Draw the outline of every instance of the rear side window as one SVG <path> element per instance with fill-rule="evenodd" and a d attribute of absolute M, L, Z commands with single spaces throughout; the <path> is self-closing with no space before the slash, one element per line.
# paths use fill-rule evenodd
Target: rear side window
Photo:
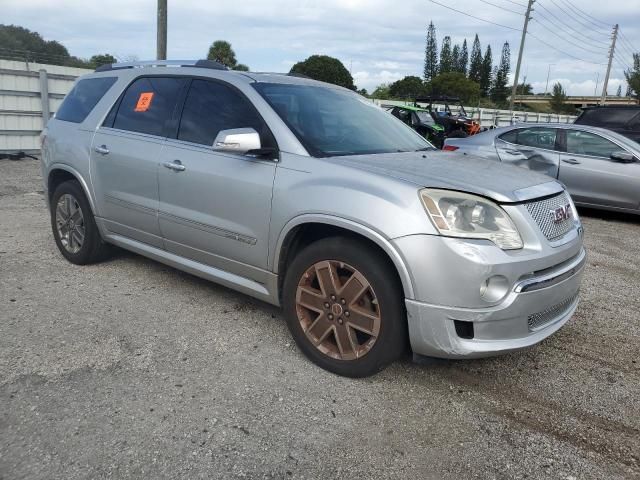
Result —
<path fill-rule="evenodd" d="M 573 130 L 566 131 L 566 149 L 568 153 L 593 156 L 598 157 L 609 158 L 612 153 L 623 150 L 618 145 L 598 135 L 588 132 Z"/>
<path fill-rule="evenodd" d="M 557 130 L 553 128 L 524 128 L 514 130 L 501 135 L 499 138 L 507 142 L 519 145 L 553 150 L 556 142 Z"/>
<path fill-rule="evenodd" d="M 244 128 L 254 128 L 260 135 L 262 147 L 276 147 L 275 142 L 269 130 L 251 103 L 241 93 L 230 87 L 221 83 L 197 79 L 193 79 L 184 106 L 178 132 L 178 139 L 185 141 L 212 146 L 216 137 L 221 130 Z"/>
<path fill-rule="evenodd" d="M 55 119 L 76 123 L 82 123 L 98 102 L 116 81 L 117 77 L 102 77 L 100 78 L 91 78 L 78 81 L 71 91 L 67 95 L 55 115 Z"/>
<path fill-rule="evenodd" d="M 167 122 L 171 119 L 180 90 L 185 82 L 182 78 L 174 77 L 144 77 L 136 80 L 128 87 L 120 103 L 113 122 L 113 128 L 159 136 L 163 136 Z"/>

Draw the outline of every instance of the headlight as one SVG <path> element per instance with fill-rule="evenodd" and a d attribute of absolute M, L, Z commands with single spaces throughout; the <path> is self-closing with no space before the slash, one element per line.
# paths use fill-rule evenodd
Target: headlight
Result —
<path fill-rule="evenodd" d="M 523 247 L 523 242 L 514 224 L 507 214 L 496 204 L 481 197 L 454 191 L 430 189 L 424 189 L 419 192 L 424 207 L 440 234 L 444 236 L 490 240 L 503 250 L 519 249 Z"/>

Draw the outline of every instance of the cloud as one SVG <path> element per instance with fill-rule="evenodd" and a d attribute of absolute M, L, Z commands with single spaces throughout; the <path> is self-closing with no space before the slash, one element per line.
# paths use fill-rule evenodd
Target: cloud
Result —
<path fill-rule="evenodd" d="M 501 28 L 453 12 L 426 0 L 243 0 L 218 0 L 211 2 L 196 0 L 169 1 L 169 22 L 168 53 L 170 58 L 203 58 L 213 40 L 226 39 L 232 43 L 239 61 L 258 71 L 287 71 L 292 64 L 313 54 L 326 54 L 339 58 L 353 73 L 359 87 L 374 88 L 378 84 L 411 75 L 422 76 L 425 36 L 430 19 L 436 24 L 439 44 L 445 35 L 450 35 L 455 44 L 467 39 L 470 49 L 475 33 L 479 35 L 483 49 L 490 43 L 497 64 L 503 42 L 510 41 L 514 70 L 520 36 L 520 32 Z M 554 2 L 537 5 L 530 31 L 548 45 L 543 44 L 531 35 L 527 37 L 521 75 L 543 92 L 550 63 L 552 77 L 564 79 L 569 94 L 587 93 L 598 72 L 603 79 L 605 69 L 606 51 L 609 45 L 609 24 L 620 21 L 625 40 L 620 43 L 611 78 L 623 79 L 622 69 L 631 62 L 631 54 L 640 44 L 640 0 L 605 2 L 594 0 L 570 1 L 599 21 L 561 11 L 560 6 L 567 8 L 568 0 Z M 98 2 L 80 2 L 76 0 L 2 0 L 3 23 L 12 23 L 40 32 L 45 38 L 58 40 L 67 46 L 73 55 L 88 57 L 96 53 L 112 53 L 122 57 L 133 53 L 142 59 L 155 57 L 156 0 L 102 0 Z M 522 23 L 522 16 L 502 8 L 497 8 L 477 0 L 447 0 L 447 5 L 491 21 L 519 29 Z M 541 15 L 563 22 L 562 28 L 556 28 Z M 521 10 L 518 6 L 508 4 L 510 10 Z M 597 64 L 576 60 L 574 56 Z"/>

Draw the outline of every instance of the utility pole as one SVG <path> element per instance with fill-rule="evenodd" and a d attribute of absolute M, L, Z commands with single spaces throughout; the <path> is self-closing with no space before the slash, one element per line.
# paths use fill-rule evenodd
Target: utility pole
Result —
<path fill-rule="evenodd" d="M 597 96 L 598 85 L 599 81 L 599 72 L 597 72 L 596 82 L 595 84 L 594 93 L 594 97 Z"/>
<path fill-rule="evenodd" d="M 544 94 L 545 96 L 548 92 L 548 88 L 550 76 L 550 73 L 551 67 L 555 65 L 556 64 L 549 64 L 548 67 L 548 71 L 546 83 Z"/>
<path fill-rule="evenodd" d="M 157 60 L 166 60 L 167 54 L 167 0 L 158 0 L 157 3 Z"/>
<path fill-rule="evenodd" d="M 608 65 L 604 81 L 600 104 L 604 105 L 606 102 L 608 83 L 614 55 L 619 26 L 620 25 L 616 24 L 613 29 L 612 38 L 612 43 L 609 52 L 609 56 Z"/>
<path fill-rule="evenodd" d="M 531 18 L 530 15 L 532 11 L 532 7 L 536 0 L 528 0 L 527 10 L 525 14 L 525 18 L 524 23 L 520 45 L 516 69 L 514 82 L 510 99 L 510 111 L 512 112 L 514 108 L 514 103 L 517 91 L 520 70 L 526 35 L 529 22 Z"/>

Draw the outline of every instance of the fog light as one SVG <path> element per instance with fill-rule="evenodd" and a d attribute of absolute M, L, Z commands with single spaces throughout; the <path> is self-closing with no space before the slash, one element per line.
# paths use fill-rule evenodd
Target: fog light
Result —
<path fill-rule="evenodd" d="M 487 302 L 494 303 L 504 298 L 508 292 L 510 287 L 508 279 L 501 275 L 496 275 L 489 278 L 481 285 L 480 290 L 481 298 Z"/>

